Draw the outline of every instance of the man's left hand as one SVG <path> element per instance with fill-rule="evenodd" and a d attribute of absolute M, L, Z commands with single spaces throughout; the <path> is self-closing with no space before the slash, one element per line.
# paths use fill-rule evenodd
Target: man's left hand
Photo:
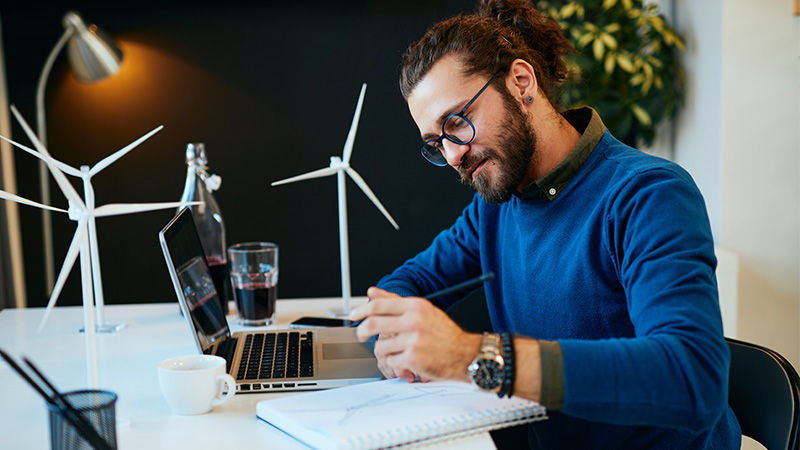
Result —
<path fill-rule="evenodd" d="M 400 297 L 395 294 L 372 286 L 367 292 L 370 302 L 353 310 L 350 316 L 351 320 L 364 320 L 357 328 L 357 334 L 360 341 L 365 341 L 375 334 L 380 336 L 375 345 L 375 354 L 382 372 L 388 377 L 400 376 L 408 381 L 415 375 L 421 380 L 437 379 L 446 379 L 468 381 L 467 367 L 480 349 L 481 335 L 465 332 L 443 311 L 426 299 L 418 297 Z"/>

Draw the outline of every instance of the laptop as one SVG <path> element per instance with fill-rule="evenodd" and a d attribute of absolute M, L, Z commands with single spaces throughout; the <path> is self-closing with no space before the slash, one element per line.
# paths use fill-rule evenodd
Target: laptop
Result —
<path fill-rule="evenodd" d="M 159 232 L 159 239 L 169 272 L 180 306 L 198 350 L 204 354 L 217 355 L 226 359 L 228 373 L 237 381 L 237 393 L 300 391 L 333 388 L 381 379 L 371 342 L 361 343 L 357 341 L 355 328 L 345 327 L 317 328 L 293 328 L 285 330 L 260 329 L 231 333 L 225 315 L 221 309 L 192 214 L 188 208 L 184 208 Z"/>

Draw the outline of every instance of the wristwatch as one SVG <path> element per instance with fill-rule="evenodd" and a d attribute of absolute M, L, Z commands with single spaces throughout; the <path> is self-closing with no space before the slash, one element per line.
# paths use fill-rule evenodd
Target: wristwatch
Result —
<path fill-rule="evenodd" d="M 502 345 L 500 335 L 489 333 L 484 333 L 479 353 L 468 367 L 468 372 L 472 383 L 484 390 L 499 393 L 503 385 L 503 381 L 505 376 L 505 361 L 503 356 Z"/>

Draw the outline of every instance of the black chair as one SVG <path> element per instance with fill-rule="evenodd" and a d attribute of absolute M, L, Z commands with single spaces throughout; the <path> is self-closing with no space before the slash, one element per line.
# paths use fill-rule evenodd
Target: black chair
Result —
<path fill-rule="evenodd" d="M 786 359 L 776 352 L 764 347 L 726 337 L 731 353 L 731 363 L 729 375 L 729 404 L 737 417 L 744 435 L 756 440 L 770 450 L 777 449 L 800 449 L 799 433 L 800 415 L 800 380 L 796 371 Z"/>

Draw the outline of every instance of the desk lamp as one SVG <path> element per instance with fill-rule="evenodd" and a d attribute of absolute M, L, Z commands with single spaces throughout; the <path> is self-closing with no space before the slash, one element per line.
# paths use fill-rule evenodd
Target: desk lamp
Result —
<path fill-rule="evenodd" d="M 43 145 L 47 145 L 46 133 L 44 97 L 47 80 L 55 60 L 64 45 L 68 43 L 68 59 L 77 78 L 84 82 L 96 82 L 114 74 L 119 70 L 122 53 L 106 35 L 94 25 L 87 26 L 78 13 L 71 11 L 65 14 L 62 22 L 65 30 L 47 58 L 38 82 L 36 97 L 38 139 Z M 43 209 L 42 216 L 46 290 L 49 296 L 54 285 L 54 263 L 52 229 L 50 210 Z M 40 161 L 39 168 L 41 203 L 49 206 L 50 200 L 49 170 L 45 161 Z"/>

